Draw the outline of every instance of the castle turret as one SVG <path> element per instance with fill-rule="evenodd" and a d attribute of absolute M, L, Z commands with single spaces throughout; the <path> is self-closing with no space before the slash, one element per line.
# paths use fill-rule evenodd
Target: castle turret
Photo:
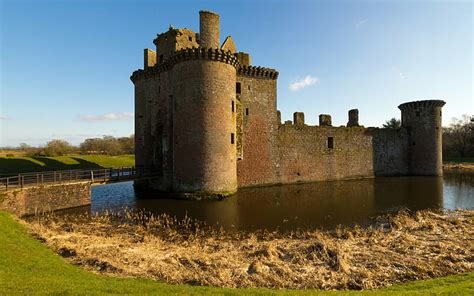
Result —
<path fill-rule="evenodd" d="M 200 42 L 200 46 L 206 48 L 220 48 L 220 39 L 219 34 L 220 29 L 219 22 L 219 15 L 212 12 L 206 11 L 200 11 L 200 32 L 199 36 Z"/>
<path fill-rule="evenodd" d="M 219 49 L 200 49 L 189 49 L 175 57 L 179 62 L 173 66 L 173 94 L 170 100 L 172 105 L 173 144 L 173 190 L 179 192 L 203 193 L 207 195 L 219 194 L 224 195 L 237 191 L 236 126 L 236 66 L 238 62 L 236 57 L 230 53 Z"/>
<path fill-rule="evenodd" d="M 408 166 L 409 174 L 416 175 L 431 175 L 442 176 L 442 128 L 441 124 L 442 112 L 442 108 L 446 103 L 441 100 L 424 100 L 405 103 L 398 106 L 401 111 L 402 119 L 402 127 L 407 129 L 408 135 Z"/>

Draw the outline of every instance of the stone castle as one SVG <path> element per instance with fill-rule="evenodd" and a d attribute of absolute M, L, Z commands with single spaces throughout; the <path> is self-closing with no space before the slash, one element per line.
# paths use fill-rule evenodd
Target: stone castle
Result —
<path fill-rule="evenodd" d="M 148 167 L 160 176 L 155 179 L 136 181 L 135 187 L 171 192 L 188 196 L 228 195 L 236 192 L 239 187 L 330 180 L 337 180 L 392 175 L 442 175 L 442 148 L 441 111 L 445 102 L 440 100 L 415 101 L 401 104 L 402 127 L 398 129 L 365 128 L 359 124 L 358 109 L 349 110 L 347 126 L 332 127 L 330 115 L 320 114 L 318 127 L 306 125 L 303 112 L 294 112 L 294 120 L 281 123 L 280 113 L 277 109 L 277 83 L 278 73 L 275 69 L 253 66 L 249 54 L 238 51 L 234 41 L 230 35 L 220 44 L 219 14 L 201 10 L 199 34 L 187 29 L 170 28 L 155 39 L 156 51 L 144 49 L 144 69 L 135 71 L 131 77 L 135 87 L 135 119 L 136 165 Z"/>

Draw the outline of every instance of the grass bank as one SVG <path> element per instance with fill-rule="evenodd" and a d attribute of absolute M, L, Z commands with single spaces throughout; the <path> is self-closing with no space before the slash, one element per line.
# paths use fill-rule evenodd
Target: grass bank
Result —
<path fill-rule="evenodd" d="M 231 289 L 184 285 L 172 285 L 151 280 L 111 277 L 88 272 L 78 266 L 70 265 L 61 257 L 48 248 L 38 240 L 33 238 L 17 220 L 4 212 L 0 212 L 0 275 L 0 294 L 5 295 L 19 294 L 24 295 L 53 294 L 85 294 L 89 295 L 102 294 L 129 294 L 142 295 L 151 294 L 155 295 L 184 294 L 202 294 L 237 295 L 244 294 L 267 295 L 271 294 L 282 295 L 301 295 L 305 294 L 318 295 L 399 295 L 408 294 L 413 295 L 440 294 L 463 295 L 472 295 L 474 291 L 474 276 L 473 272 L 429 280 L 418 281 L 377 290 L 359 292 L 355 291 L 332 291 L 310 290 L 305 291 L 258 289 Z M 68 256 L 64 252 L 62 256 Z"/>
<path fill-rule="evenodd" d="M 0 157 L 0 176 L 22 173 L 47 171 L 62 170 L 85 169 L 93 169 L 114 167 L 114 168 L 130 166 L 134 166 L 134 155 L 121 155 L 117 156 L 99 155 L 68 155 L 70 156 L 46 157 L 32 157 L 24 156 Z"/>

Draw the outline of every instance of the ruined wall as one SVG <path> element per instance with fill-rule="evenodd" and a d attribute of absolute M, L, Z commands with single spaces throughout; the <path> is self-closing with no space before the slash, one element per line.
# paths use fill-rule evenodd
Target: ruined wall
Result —
<path fill-rule="evenodd" d="M 279 127 L 278 138 L 278 144 L 280 152 L 280 163 L 281 183 L 287 183 L 302 182 L 370 177 L 374 176 L 373 147 L 372 137 L 366 133 L 364 128 L 355 127 L 349 128 L 345 127 L 315 126 L 284 124 Z M 329 140 L 333 143 L 333 148 L 329 148 Z"/>
<path fill-rule="evenodd" d="M 195 48 L 199 47 L 198 38 L 197 34 L 191 30 L 187 29 L 177 29 L 171 28 L 166 32 L 158 35 L 158 37 L 153 41 L 156 46 L 156 62 L 161 65 L 165 60 L 172 56 L 176 51 L 186 48 Z"/>
<path fill-rule="evenodd" d="M 271 79 L 251 76 L 240 74 L 237 78 L 237 82 L 240 83 L 240 92 L 237 96 L 241 103 L 243 121 L 242 136 L 242 159 L 238 161 L 237 166 L 239 186 L 245 186 L 279 182 L 278 171 L 278 147 L 276 139 L 276 134 L 278 128 L 276 106 L 276 79 Z"/>
<path fill-rule="evenodd" d="M 0 200 L 0 209 L 13 213 L 19 216 L 29 215 L 38 213 L 42 213 L 82 206 L 91 204 L 91 183 L 87 182 L 78 182 L 62 184 L 49 184 L 12 190 L 1 193 Z"/>
<path fill-rule="evenodd" d="M 408 149 L 407 144 L 408 142 L 406 129 L 390 129 L 368 128 L 367 133 L 373 137 L 374 172 L 375 176 L 408 175 Z"/>

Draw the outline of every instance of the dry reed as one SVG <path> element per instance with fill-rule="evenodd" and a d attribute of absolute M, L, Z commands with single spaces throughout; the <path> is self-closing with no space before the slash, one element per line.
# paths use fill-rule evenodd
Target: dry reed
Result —
<path fill-rule="evenodd" d="M 28 228 L 69 261 L 99 273 L 131 277 L 149 278 L 175 283 L 224 287 L 258 287 L 304 289 L 309 288 L 332 289 L 372 289 L 405 281 L 438 277 L 474 270 L 474 210 L 444 211 L 401 212 L 397 214 L 379 217 L 374 227 L 363 229 L 359 227 L 346 228 L 340 227 L 333 231 L 302 230 L 286 233 L 260 231 L 251 233 L 233 232 L 210 228 L 188 218 L 180 221 L 166 215 L 158 217 L 141 212 L 128 211 L 91 216 L 38 216 L 27 221 Z"/>

